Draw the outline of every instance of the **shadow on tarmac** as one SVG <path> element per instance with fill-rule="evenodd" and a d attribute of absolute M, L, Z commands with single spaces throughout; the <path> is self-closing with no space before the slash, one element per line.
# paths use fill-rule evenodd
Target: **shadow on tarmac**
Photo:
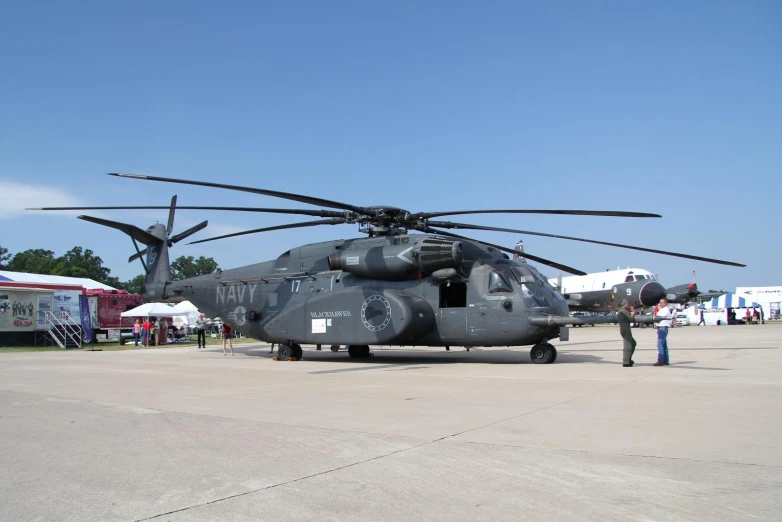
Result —
<path fill-rule="evenodd" d="M 521 349 L 480 349 L 474 348 L 469 352 L 461 348 L 454 348 L 449 352 L 444 350 L 440 353 L 410 351 L 397 349 L 391 350 L 373 349 L 371 358 L 351 358 L 344 349 L 334 353 L 327 349 L 319 351 L 309 348 L 304 350 L 304 360 L 322 363 L 337 363 L 357 365 L 357 368 L 343 368 L 331 370 L 321 370 L 310 372 L 315 374 L 326 373 L 341 373 L 372 369 L 388 368 L 389 370 L 400 371 L 423 369 L 428 367 L 424 365 L 463 364 L 505 364 L 510 365 L 533 364 L 529 356 L 529 350 Z M 617 361 L 607 361 L 598 356 L 579 352 L 569 352 L 559 347 L 557 361 L 553 364 L 574 364 L 587 363 L 613 365 L 621 367 Z M 712 371 L 731 371 L 725 368 L 691 366 L 699 361 L 678 361 L 665 368 L 669 369 L 673 368 Z M 277 354 L 269 353 L 267 345 L 262 347 L 235 351 L 240 355 L 270 359 Z M 635 367 L 651 367 L 654 363 L 654 359 L 649 362 L 636 362 Z M 636 350 L 636 353 L 643 351 L 656 353 L 656 349 Z M 709 350 L 715 348 L 698 348 L 698 350 Z M 618 350 L 599 350 L 616 352 Z"/>
<path fill-rule="evenodd" d="M 378 364 L 398 367 L 413 366 L 424 364 L 436 365 L 461 363 L 478 364 L 533 364 L 530 358 L 530 348 L 522 349 L 481 349 L 473 348 L 468 352 L 462 348 L 453 348 L 449 351 L 434 353 L 430 351 L 422 352 L 395 349 L 387 350 L 373 348 L 371 358 L 351 358 L 345 349 L 335 353 L 327 349 L 320 351 L 305 348 L 303 358 L 307 361 L 314 361 L 326 363 L 345 363 L 362 365 L 371 364 L 376 368 Z M 593 363 L 616 364 L 608 362 L 604 362 L 602 357 L 578 353 L 571 353 L 559 349 L 556 363 Z M 242 355 L 255 357 L 272 358 L 277 354 L 270 354 L 267 347 L 245 350 Z"/>

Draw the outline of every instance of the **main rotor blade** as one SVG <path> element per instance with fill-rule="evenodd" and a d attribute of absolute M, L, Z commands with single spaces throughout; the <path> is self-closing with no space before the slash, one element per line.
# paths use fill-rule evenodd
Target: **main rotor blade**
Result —
<path fill-rule="evenodd" d="M 674 252 L 648 248 L 582 238 L 514 229 L 474 225 L 450 222 L 430 221 L 427 223 L 432 226 L 455 229 L 465 229 L 506 232 L 555 238 L 616 247 L 665 255 L 731 266 L 744 267 L 747 265 L 733 262 Z"/>
<path fill-rule="evenodd" d="M 177 206 L 176 210 L 198 210 L 251 212 L 270 213 L 303 215 L 326 218 L 329 217 L 344 217 L 345 213 L 336 211 L 326 210 L 287 209 L 252 207 L 234 207 L 212 206 Z M 28 208 L 24 210 L 45 211 L 82 210 L 170 210 L 170 206 L 96 206 L 92 207 L 54 207 Z"/>
<path fill-rule="evenodd" d="M 298 228 L 322 225 L 333 225 L 346 223 L 345 218 L 336 218 L 334 219 L 328 219 L 282 225 L 250 230 L 209 238 L 188 243 L 189 245 L 212 241 L 220 239 L 270 231 Z"/>
<path fill-rule="evenodd" d="M 507 209 L 505 210 L 473 210 L 455 211 L 439 212 L 419 213 L 415 216 L 422 219 L 452 215 L 475 214 L 516 213 L 514 214 L 545 214 L 568 215 L 595 216 L 622 217 L 651 218 L 662 218 L 660 214 L 636 212 L 620 211 L 571 210 L 563 210 L 557 209 L 549 210 L 541 209 L 537 210 L 523 209 Z"/>
<path fill-rule="evenodd" d="M 575 275 L 586 275 L 586 272 L 543 258 L 529 254 L 526 250 L 522 253 L 513 249 L 463 236 L 440 230 L 428 227 L 422 227 L 416 229 L 425 232 L 472 241 L 486 245 L 511 254 L 519 254 L 528 259 Z"/>
<path fill-rule="evenodd" d="M 313 205 L 346 210 L 373 217 L 378 214 L 374 210 L 331 200 L 284 192 L 234 185 L 210 182 L 159 177 L 143 175 L 119 173 L 109 173 L 109 175 L 127 178 L 200 186 L 246 192 L 264 195 L 301 202 Z"/>

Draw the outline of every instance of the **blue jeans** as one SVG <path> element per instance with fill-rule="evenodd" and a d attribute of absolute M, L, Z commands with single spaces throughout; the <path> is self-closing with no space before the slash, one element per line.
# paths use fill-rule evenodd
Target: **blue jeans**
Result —
<path fill-rule="evenodd" d="M 669 327 L 657 327 L 657 334 L 658 338 L 657 342 L 658 354 L 658 363 L 669 364 L 669 354 L 667 342 L 667 338 Z"/>
<path fill-rule="evenodd" d="M 142 330 L 142 343 L 145 347 L 146 346 L 149 344 L 149 331 L 147 330 Z"/>
<path fill-rule="evenodd" d="M 139 341 L 140 337 L 140 334 L 135 332 L 133 332 L 134 339 L 135 343 L 135 346 L 138 346 Z"/>

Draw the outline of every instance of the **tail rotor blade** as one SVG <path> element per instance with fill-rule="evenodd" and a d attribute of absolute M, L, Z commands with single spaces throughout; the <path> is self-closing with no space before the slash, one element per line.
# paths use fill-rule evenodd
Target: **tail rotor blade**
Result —
<path fill-rule="evenodd" d="M 173 230 L 174 221 L 175 213 L 176 209 L 177 195 L 174 195 L 171 200 L 171 202 L 168 220 L 167 229 L 167 236 L 170 236 Z"/>
<path fill-rule="evenodd" d="M 128 262 L 131 263 L 136 260 L 141 258 L 147 254 L 147 250 L 146 248 L 129 257 Z"/>
<path fill-rule="evenodd" d="M 125 233 L 135 240 L 146 245 L 156 245 L 162 243 L 163 241 L 146 231 L 142 230 L 135 226 L 128 224 L 85 215 L 76 216 L 79 219 L 119 230 Z"/>
<path fill-rule="evenodd" d="M 169 246 L 170 246 L 186 238 L 207 227 L 209 221 L 204 221 L 185 231 L 174 236 L 169 239 Z M 130 263 L 140 258 L 141 258 L 147 254 L 147 249 L 144 249 L 129 257 L 128 262 Z"/>
<path fill-rule="evenodd" d="M 169 239 L 170 243 L 174 244 L 190 236 L 207 227 L 208 223 L 208 220 L 206 220 L 190 228 L 185 231 L 174 236 Z"/>

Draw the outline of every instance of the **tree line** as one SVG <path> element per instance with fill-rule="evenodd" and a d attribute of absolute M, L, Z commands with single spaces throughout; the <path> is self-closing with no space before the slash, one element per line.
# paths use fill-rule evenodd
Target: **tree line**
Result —
<path fill-rule="evenodd" d="M 0 245 L 0 269 L 18 272 L 85 278 L 92 279 L 106 285 L 133 293 L 141 293 L 146 276 L 142 273 L 127 281 L 122 281 L 117 277 L 111 275 L 111 270 L 103 265 L 103 260 L 91 250 L 76 246 L 58 258 L 53 251 L 44 249 L 31 249 L 13 254 L 6 248 Z M 218 265 L 213 258 L 186 256 L 180 256 L 170 264 L 172 280 L 179 280 L 213 273 L 218 270 Z"/>

